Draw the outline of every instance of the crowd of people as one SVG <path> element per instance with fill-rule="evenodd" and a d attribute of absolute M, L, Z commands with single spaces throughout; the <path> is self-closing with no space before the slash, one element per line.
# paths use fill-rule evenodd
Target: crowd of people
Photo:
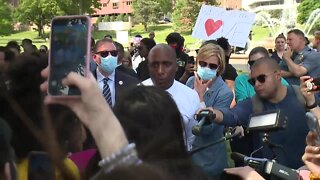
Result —
<path fill-rule="evenodd" d="M 102 39 L 91 39 L 90 72 L 84 77 L 72 71 L 62 81 L 63 85 L 77 87 L 81 93 L 80 97 L 70 98 L 59 98 L 47 95 L 49 74 L 48 57 L 49 48 L 42 46 L 37 49 L 30 39 L 24 39 L 21 44 L 23 52 L 16 41 L 9 41 L 6 47 L 0 47 L 0 179 L 160 179 L 225 179 L 236 176 L 240 179 L 272 179 L 272 174 L 267 175 L 240 162 L 231 163 L 230 152 L 239 152 L 246 156 L 269 159 L 289 168 L 296 169 L 303 167 L 308 170 L 306 174 L 301 174 L 305 179 L 320 179 L 320 146 L 317 142 L 318 134 L 309 130 L 305 113 L 309 111 L 320 120 L 319 93 L 316 85 L 310 86 L 315 78 L 320 76 L 320 36 L 317 30 L 311 45 L 306 40 L 304 33 L 297 28 L 275 38 L 275 49 L 272 53 L 263 47 L 253 47 L 248 56 L 248 74 L 239 74 L 229 61 L 231 54 L 231 47 L 227 39 L 223 37 L 203 42 L 199 48 L 195 57 L 187 55 L 184 48 L 184 38 L 181 34 L 174 32 L 167 35 L 165 44 L 157 44 L 154 39 L 156 33 L 150 32 L 149 37 L 135 36 L 127 50 L 108 34 Z M 280 109 L 281 117 L 286 119 L 286 127 L 277 131 L 267 132 L 247 131 L 251 115 Z M 201 112 L 210 112 L 215 116 L 211 119 L 198 117 Z M 225 140 L 225 135 L 233 132 L 231 141 Z M 265 133 L 268 133 L 268 142 L 265 141 Z M 194 127 L 201 129 L 195 133 Z"/>

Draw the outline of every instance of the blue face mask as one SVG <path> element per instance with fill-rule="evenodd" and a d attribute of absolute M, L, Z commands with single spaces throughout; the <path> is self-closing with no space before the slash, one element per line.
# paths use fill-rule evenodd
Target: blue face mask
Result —
<path fill-rule="evenodd" d="M 198 66 L 197 71 L 198 76 L 203 80 L 207 81 L 213 78 L 215 78 L 217 73 L 216 70 L 213 70 L 207 67 L 204 67 Z"/>
<path fill-rule="evenodd" d="M 116 57 L 109 55 L 108 56 L 104 58 L 102 56 L 101 58 L 101 62 L 100 66 L 102 69 L 103 70 L 109 74 L 110 74 L 116 69 L 117 65 L 117 57 Z"/>

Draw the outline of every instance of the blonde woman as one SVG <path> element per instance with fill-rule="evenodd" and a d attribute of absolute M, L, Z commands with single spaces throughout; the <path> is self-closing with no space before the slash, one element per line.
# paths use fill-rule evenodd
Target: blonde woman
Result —
<path fill-rule="evenodd" d="M 221 76 L 225 68 L 225 57 L 224 50 L 218 45 L 210 43 L 205 45 L 204 45 L 199 49 L 196 61 L 197 70 L 194 74 L 195 76 L 188 79 L 186 85 L 196 90 L 199 96 L 202 106 L 211 107 L 219 109 L 224 108 L 229 108 L 233 98 L 233 94 L 232 92 L 223 80 Z M 193 154 L 193 158 L 196 163 L 202 167 L 207 174 L 214 179 L 217 179 L 219 176 L 227 166 L 227 152 L 225 143 L 220 143 Z M 211 123 L 202 127 L 202 131 L 196 137 L 193 147 L 194 148 L 200 147 L 210 142 L 214 142 L 223 137 L 223 132 L 224 126 L 213 123 Z"/>

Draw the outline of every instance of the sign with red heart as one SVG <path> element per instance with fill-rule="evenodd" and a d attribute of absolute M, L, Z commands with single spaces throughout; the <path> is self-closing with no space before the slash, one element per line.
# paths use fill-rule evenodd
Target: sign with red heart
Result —
<path fill-rule="evenodd" d="M 202 5 L 197 20 L 193 29 L 192 36 L 197 39 L 206 40 L 216 39 L 222 37 L 227 38 L 230 44 L 234 46 L 241 47 L 245 47 L 246 43 L 247 43 L 249 34 L 252 26 L 255 20 L 255 14 L 250 12 L 237 10 L 227 10 L 224 8 L 206 5 Z"/>
<path fill-rule="evenodd" d="M 205 23 L 205 27 L 206 33 L 208 37 L 214 33 L 223 25 L 223 21 L 219 20 L 215 21 L 212 19 L 207 19 Z"/>

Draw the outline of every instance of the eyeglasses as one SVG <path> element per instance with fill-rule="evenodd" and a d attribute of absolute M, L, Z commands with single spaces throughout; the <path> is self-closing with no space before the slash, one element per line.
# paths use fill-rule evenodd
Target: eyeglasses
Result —
<path fill-rule="evenodd" d="M 199 61 L 199 65 L 202 67 L 207 67 L 208 65 L 210 69 L 215 70 L 219 67 L 219 65 L 211 63 L 203 62 L 205 61 Z"/>
<path fill-rule="evenodd" d="M 266 77 L 269 75 L 273 74 L 274 73 L 270 73 L 266 74 L 262 74 L 256 77 L 257 78 L 252 78 L 248 80 L 249 84 L 252 84 L 250 85 L 255 86 L 256 80 L 261 83 L 264 83 L 266 81 Z"/>
<path fill-rule="evenodd" d="M 249 59 L 248 63 L 250 67 L 254 64 L 255 61 L 250 61 Z"/>
<path fill-rule="evenodd" d="M 114 50 L 110 51 L 102 51 L 95 53 L 98 54 L 102 57 L 104 58 L 108 56 L 110 54 L 112 56 L 116 57 L 118 55 L 118 51 L 117 50 Z"/>

